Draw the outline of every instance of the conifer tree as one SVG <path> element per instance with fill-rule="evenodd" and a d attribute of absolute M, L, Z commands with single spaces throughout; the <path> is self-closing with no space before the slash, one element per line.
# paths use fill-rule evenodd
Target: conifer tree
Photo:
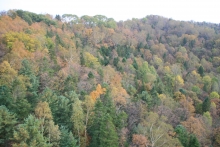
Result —
<path fill-rule="evenodd" d="M 22 124 L 18 125 L 16 129 L 13 134 L 13 138 L 12 139 L 14 142 L 12 146 L 15 147 L 19 147 L 23 146 L 26 147 L 31 146 L 48 147 L 51 145 L 47 143 L 46 138 L 44 138 L 43 133 L 42 134 L 40 127 L 41 129 L 41 120 L 40 120 L 36 118 L 32 115 L 29 115 L 27 119 L 26 117 L 24 124 Z"/>
<path fill-rule="evenodd" d="M 74 137 L 72 133 L 73 132 L 68 132 L 68 130 L 67 129 L 63 127 L 62 129 L 61 127 L 61 136 L 60 143 L 60 147 L 80 147 L 77 145 L 77 141 Z"/>
<path fill-rule="evenodd" d="M 178 125 L 175 129 L 176 134 L 177 132 L 177 137 L 180 141 L 181 143 L 184 147 L 188 147 L 188 143 L 189 137 L 188 133 L 185 127 L 181 125 Z"/>
<path fill-rule="evenodd" d="M 9 111 L 6 107 L 2 105 L 1 107 L 0 105 L 0 146 L 7 146 L 7 144 L 10 138 L 12 137 L 13 133 L 13 129 L 14 125 L 18 122 L 16 120 L 15 115 L 10 112 Z"/>
<path fill-rule="evenodd" d="M 207 97 L 202 104 L 202 108 L 203 112 L 209 111 L 211 106 L 211 103 L 210 98 Z"/>
<path fill-rule="evenodd" d="M 191 134 L 189 140 L 189 146 L 187 147 L 200 147 L 200 144 L 197 138 L 194 134 Z"/>
<path fill-rule="evenodd" d="M 117 147 L 119 146 L 119 142 L 118 135 L 116 131 L 115 126 L 113 123 L 112 117 L 107 113 L 107 114 L 103 116 L 103 119 L 100 126 L 100 145 L 98 146 L 103 147 L 101 146 L 110 147 Z"/>

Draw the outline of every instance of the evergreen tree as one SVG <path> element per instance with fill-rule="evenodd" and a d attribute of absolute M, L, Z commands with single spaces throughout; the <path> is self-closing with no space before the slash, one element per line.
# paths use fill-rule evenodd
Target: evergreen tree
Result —
<path fill-rule="evenodd" d="M 194 134 L 191 134 L 189 140 L 189 146 L 187 147 L 200 147 L 200 144 L 197 138 Z"/>
<path fill-rule="evenodd" d="M 11 109 L 13 106 L 13 101 L 12 94 L 10 90 L 7 86 L 3 85 L 4 86 L 0 86 L 0 105 L 4 105 L 8 108 Z"/>
<path fill-rule="evenodd" d="M 16 120 L 15 115 L 10 112 L 9 111 L 5 106 L 0 106 L 0 146 L 8 146 L 7 144 L 10 138 L 12 137 L 13 133 L 13 128 L 16 123 Z"/>
<path fill-rule="evenodd" d="M 13 146 L 14 147 L 18 147 L 23 146 L 27 147 L 28 146 L 32 147 L 36 146 L 41 147 L 48 147 L 51 145 L 47 143 L 46 138 L 44 138 L 43 133 L 39 130 L 41 130 L 41 124 L 43 123 L 32 115 L 29 115 L 28 118 L 25 119 L 25 123 L 23 124 L 19 124 L 13 134 L 13 136 L 12 140 L 14 141 Z"/>
<path fill-rule="evenodd" d="M 177 137 L 180 141 L 181 143 L 184 147 L 188 147 L 189 136 L 187 131 L 185 127 L 181 125 L 178 125 L 175 129 L 176 134 L 177 132 Z"/>
<path fill-rule="evenodd" d="M 23 121 L 26 117 L 27 118 L 30 113 L 32 109 L 30 103 L 24 98 L 17 100 L 16 104 L 14 104 L 14 106 L 13 110 L 17 115 L 19 121 Z"/>
<path fill-rule="evenodd" d="M 38 93 L 39 81 L 38 77 L 36 77 L 32 69 L 31 65 L 27 59 L 24 59 L 22 62 L 22 66 L 20 70 L 19 69 L 19 74 L 23 75 L 29 78 L 29 82 L 30 82 L 29 86 L 27 88 L 27 97 L 29 102 L 32 106 L 33 108 L 37 102 Z"/>
<path fill-rule="evenodd" d="M 61 136 L 60 143 L 60 147 L 80 147 L 77 145 L 77 141 L 74 137 L 72 133 L 73 132 L 68 132 L 68 130 L 67 129 L 63 127 L 62 129 L 61 127 Z"/>
<path fill-rule="evenodd" d="M 150 92 L 150 93 L 152 97 L 152 104 L 153 106 L 158 105 L 160 104 L 160 100 L 158 96 L 158 94 L 155 88 L 156 87 L 153 87 Z"/>
<path fill-rule="evenodd" d="M 210 98 L 207 97 L 202 104 L 202 108 L 203 112 L 209 111 L 211 106 L 211 103 Z"/>
<path fill-rule="evenodd" d="M 204 75 L 204 70 L 203 66 L 200 66 L 198 69 L 198 73 L 201 74 L 199 75 L 203 77 Z"/>
<path fill-rule="evenodd" d="M 110 115 L 107 113 L 104 117 L 103 115 L 103 119 L 100 126 L 100 145 L 98 146 L 103 147 L 118 147 L 119 145 L 119 141 L 117 133 L 115 127 L 113 123 L 113 121 Z"/>
<path fill-rule="evenodd" d="M 83 66 L 85 66 L 85 59 L 83 53 L 81 51 L 80 56 L 80 64 Z"/>
<path fill-rule="evenodd" d="M 133 64 L 132 64 L 135 69 L 138 70 L 138 65 L 135 59 L 134 58 Z"/>
<path fill-rule="evenodd" d="M 88 132 L 89 132 L 90 136 L 92 136 L 91 140 L 90 147 L 99 147 L 100 145 L 100 127 L 103 120 L 103 117 L 106 113 L 104 109 L 103 103 L 99 100 L 98 100 L 95 105 L 94 114 L 93 123 L 90 128 Z"/>

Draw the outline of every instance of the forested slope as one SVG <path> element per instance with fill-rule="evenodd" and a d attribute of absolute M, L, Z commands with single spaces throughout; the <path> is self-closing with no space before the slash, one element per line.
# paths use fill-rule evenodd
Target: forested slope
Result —
<path fill-rule="evenodd" d="M 45 147 L 50 146 L 59 147 L 116 147 L 120 146 L 125 147 L 131 146 L 148 147 L 212 147 L 220 147 L 220 102 L 219 98 L 220 88 L 220 24 L 177 21 L 163 17 L 151 15 L 144 18 L 117 22 L 112 19 L 101 15 L 80 17 L 70 14 L 58 15 L 54 18 L 48 14 L 43 15 L 20 10 L 10 10 L 1 13 L 0 18 L 0 146 L 26 147 L 33 146 Z"/>

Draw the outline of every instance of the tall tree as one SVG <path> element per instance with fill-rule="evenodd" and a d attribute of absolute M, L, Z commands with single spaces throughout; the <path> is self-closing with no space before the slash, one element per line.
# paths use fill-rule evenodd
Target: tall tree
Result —
<path fill-rule="evenodd" d="M 14 141 L 12 145 L 14 147 L 18 147 L 25 146 L 23 147 L 34 146 L 48 147 L 51 145 L 49 144 L 48 144 L 41 131 L 41 120 L 40 120 L 36 118 L 32 115 L 29 115 L 27 119 L 26 117 L 24 124 L 19 124 L 15 130 L 13 134 L 13 136 L 12 140 Z"/>
<path fill-rule="evenodd" d="M 10 137 L 11 139 L 13 135 L 14 125 L 17 123 L 15 115 L 9 111 L 6 107 L 2 105 L 1 107 L 0 105 L 0 146 L 5 146 L 7 147 L 10 139 Z"/>
<path fill-rule="evenodd" d="M 63 127 L 62 129 L 61 127 L 61 136 L 60 143 L 60 147 L 80 147 L 77 145 L 77 141 L 74 137 L 72 133 L 73 132 L 68 132 L 68 130 L 67 129 Z"/>
<path fill-rule="evenodd" d="M 79 146 L 84 143 L 85 144 L 81 146 L 86 146 L 86 142 L 81 138 L 81 133 L 82 135 L 85 128 L 84 127 L 84 115 L 81 103 L 82 103 L 78 98 L 78 97 L 74 99 L 74 102 L 72 108 L 73 106 L 73 112 L 71 118 L 71 119 L 73 123 L 74 130 L 76 133 L 78 137 Z"/>

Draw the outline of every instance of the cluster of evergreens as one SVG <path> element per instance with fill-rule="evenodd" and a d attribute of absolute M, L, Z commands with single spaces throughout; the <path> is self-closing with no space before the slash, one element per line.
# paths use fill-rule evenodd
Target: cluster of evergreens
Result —
<path fill-rule="evenodd" d="M 131 146 L 146 147 L 213 147 L 220 147 L 220 102 L 219 98 L 220 88 L 220 24 L 177 21 L 158 16 L 151 15 L 144 18 L 117 22 L 112 19 L 101 15 L 80 17 L 70 14 L 58 15 L 54 18 L 48 14 L 43 15 L 21 10 L 10 10 L 1 13 L 0 18 L 0 146 L 27 147 L 33 146 L 44 147 L 116 147 L 120 146 L 125 147 Z"/>

